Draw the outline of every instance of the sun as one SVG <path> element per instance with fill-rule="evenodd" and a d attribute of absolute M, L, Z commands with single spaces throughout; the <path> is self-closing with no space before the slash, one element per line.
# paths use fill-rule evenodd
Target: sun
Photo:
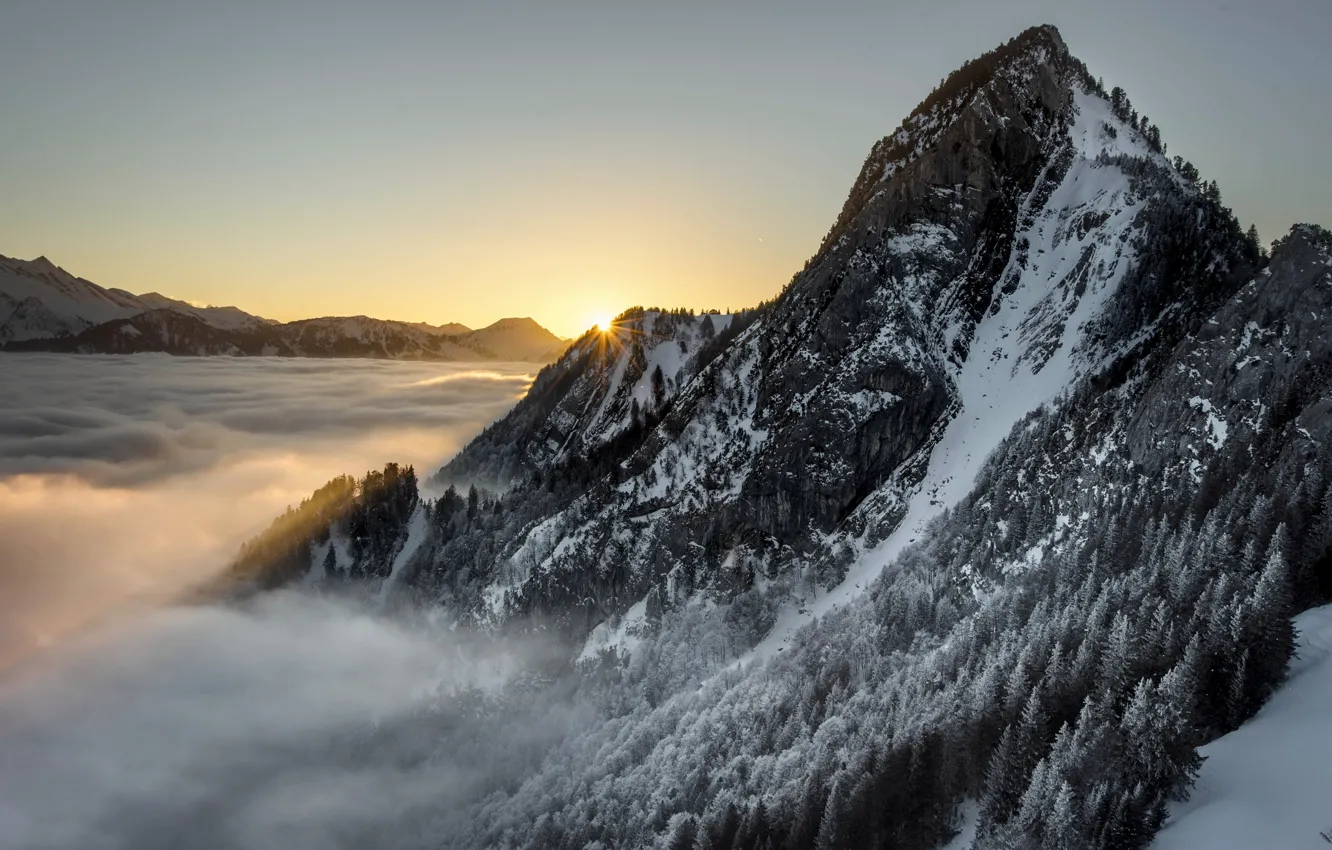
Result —
<path fill-rule="evenodd" d="M 612 329 L 613 321 L 613 317 L 609 314 L 602 314 L 597 316 L 594 322 L 594 328 L 604 333 L 608 332 Z"/>

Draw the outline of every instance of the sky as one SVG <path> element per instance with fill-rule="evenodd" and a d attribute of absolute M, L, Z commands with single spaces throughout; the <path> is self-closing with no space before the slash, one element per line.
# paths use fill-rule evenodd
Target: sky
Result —
<path fill-rule="evenodd" d="M 1299 220 L 1332 225 L 1332 115 L 1324 88 L 1332 75 L 1332 5 L 1325 0 L 1196 0 L 1101 2 L 941 0 L 805 3 L 671 2 L 253 2 L 4 0 L 0 13 L 0 254 L 30 259 L 39 255 L 102 285 L 242 308 L 275 319 L 352 314 L 479 327 L 506 316 L 529 316 L 567 337 L 630 305 L 732 309 L 772 297 L 818 248 L 873 142 L 885 135 L 951 70 L 1033 24 L 1055 23 L 1072 51 L 1160 126 L 1165 142 L 1220 184 L 1225 201 L 1268 242 Z"/>

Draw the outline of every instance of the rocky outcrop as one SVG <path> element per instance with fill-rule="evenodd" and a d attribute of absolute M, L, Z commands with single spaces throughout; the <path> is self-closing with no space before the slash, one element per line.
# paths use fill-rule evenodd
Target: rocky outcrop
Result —
<path fill-rule="evenodd" d="M 1332 233 L 1312 225 L 1298 225 L 1276 245 L 1269 266 L 1178 346 L 1163 377 L 1144 400 L 1127 440 L 1134 461 L 1150 472 L 1158 472 L 1166 457 L 1193 456 L 1200 469 L 1230 441 L 1254 447 L 1281 436 L 1282 430 L 1293 426 L 1303 438 L 1319 446 L 1332 434 L 1332 420 L 1321 400 L 1332 387 L 1332 339 L 1327 324 L 1332 315 Z"/>

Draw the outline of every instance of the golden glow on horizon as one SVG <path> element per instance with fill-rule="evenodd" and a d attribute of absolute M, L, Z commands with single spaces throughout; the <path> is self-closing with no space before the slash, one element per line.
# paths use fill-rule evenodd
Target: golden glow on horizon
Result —
<path fill-rule="evenodd" d="M 28 233 L 7 230 L 0 253 L 27 258 L 44 254 L 73 274 L 106 286 L 228 306 L 280 321 L 362 314 L 376 318 L 483 327 L 503 318 L 528 316 L 561 337 L 576 338 L 590 329 L 593 318 L 638 305 L 703 309 L 753 305 L 774 295 L 808 257 L 838 207 L 830 203 L 818 212 L 819 227 L 800 227 L 798 220 L 771 221 L 775 203 L 763 194 L 682 173 L 686 162 L 661 172 L 627 162 L 580 163 L 577 181 L 541 162 L 501 175 L 428 174 L 400 195 L 326 205 L 306 201 L 318 187 L 288 195 L 254 216 L 253 196 L 214 198 L 181 217 L 169 205 L 136 207 L 134 233 L 90 219 L 67 223 L 54 238 L 32 223 Z M 511 215 L 516 208 L 539 226 L 514 228 Z M 445 187 L 460 200 L 440 204 Z M 751 236 L 754 229 L 764 230 L 763 244 Z"/>
<path fill-rule="evenodd" d="M 607 333 L 612 329 L 613 323 L 613 318 L 609 313 L 600 315 L 594 322 L 593 327 L 603 333 Z"/>

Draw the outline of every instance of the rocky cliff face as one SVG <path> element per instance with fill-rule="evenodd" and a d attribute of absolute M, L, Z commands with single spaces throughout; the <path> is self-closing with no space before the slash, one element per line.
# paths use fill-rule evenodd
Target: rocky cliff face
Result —
<path fill-rule="evenodd" d="M 621 462 L 627 447 L 642 440 L 665 415 L 681 391 L 726 348 L 729 341 L 758 314 L 756 310 L 734 315 L 692 313 L 634 308 L 617 316 L 610 329 L 589 331 L 566 350 L 558 360 L 539 374 L 525 398 L 499 423 L 488 429 L 436 476 L 442 484 L 477 485 L 501 491 L 543 475 L 596 460 Z"/>
<path fill-rule="evenodd" d="M 1284 431 L 1293 427 L 1296 441 L 1320 447 L 1332 433 L 1332 419 L 1323 397 L 1332 381 L 1332 334 L 1327 333 L 1332 313 L 1332 235 L 1318 226 L 1300 225 L 1277 244 L 1270 264 L 1175 349 L 1168 368 L 1144 399 L 1125 440 L 1131 457 L 1150 474 L 1159 473 L 1169 460 L 1185 458 L 1191 471 L 1200 471 L 1231 442 L 1254 447 L 1288 436 Z"/>

